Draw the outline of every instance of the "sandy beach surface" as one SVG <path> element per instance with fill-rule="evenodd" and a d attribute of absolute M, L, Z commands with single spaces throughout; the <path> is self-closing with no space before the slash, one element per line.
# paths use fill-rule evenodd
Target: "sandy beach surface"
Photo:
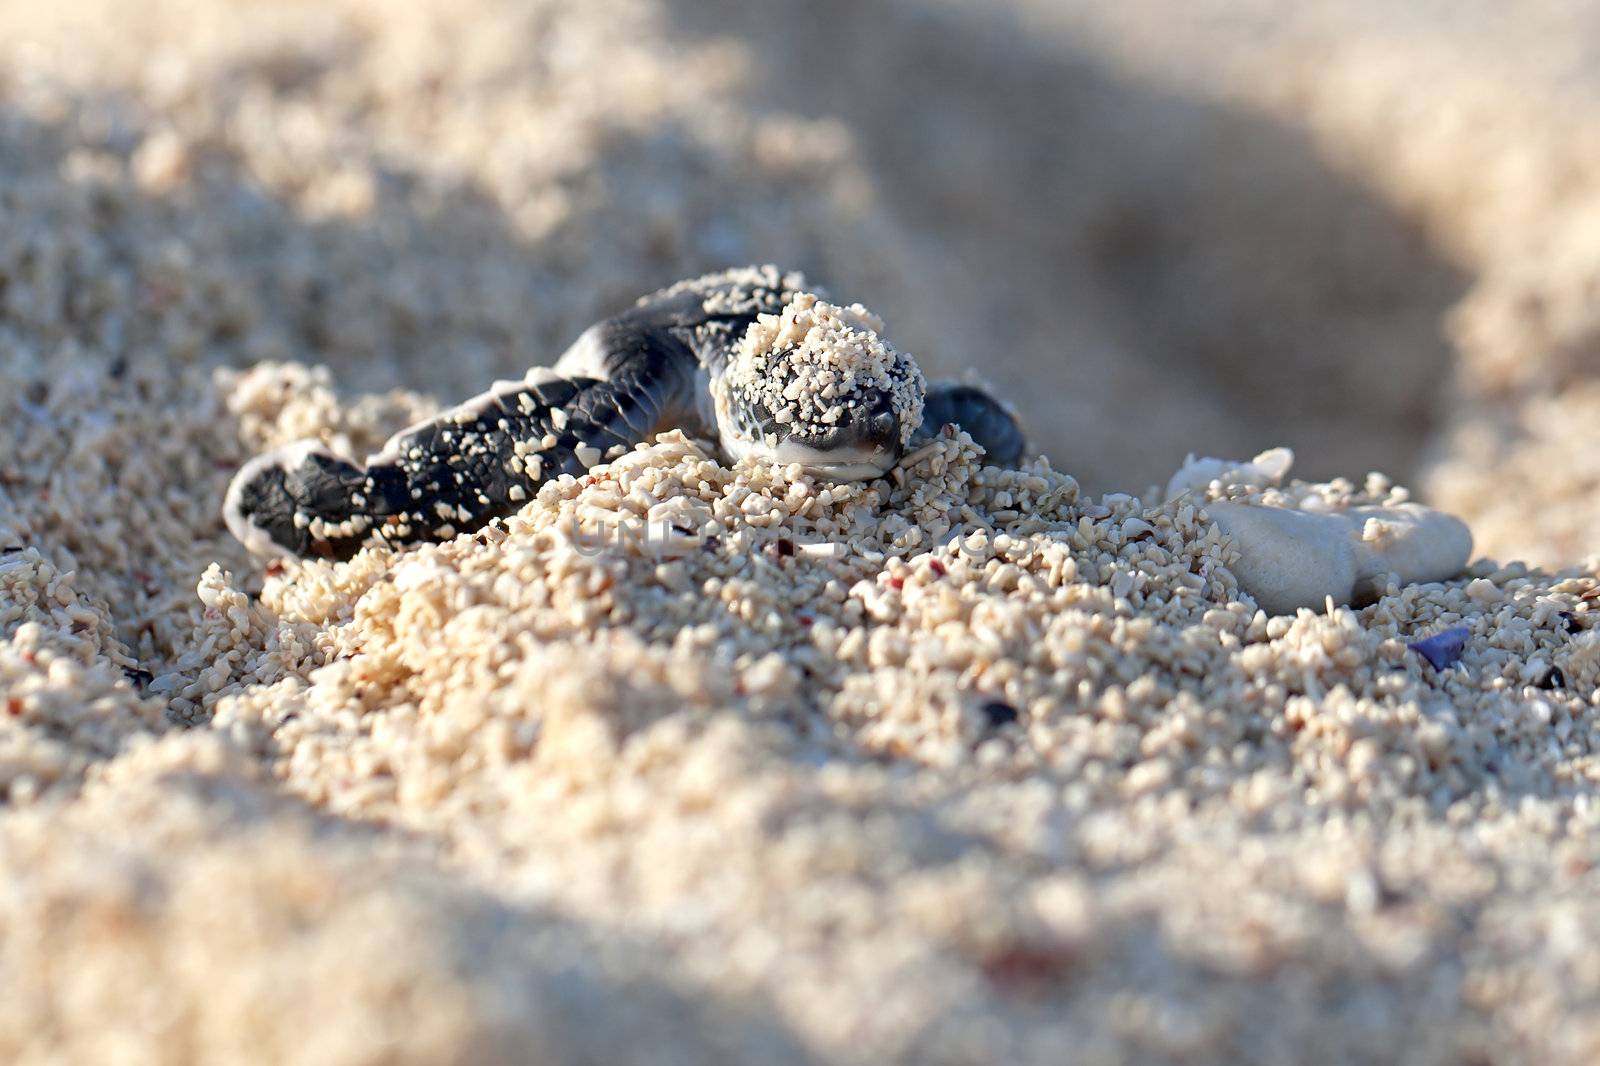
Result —
<path fill-rule="evenodd" d="M 1243 1063 L 1580 1064 L 1600 1060 L 1600 97 L 1590 4 L 1196 2 L 640 0 L 0 1 L 0 1063 L 47 1064 Z M 231 473 L 259 451 L 309 436 L 361 455 L 400 427 L 549 359 L 588 324 L 680 276 L 759 261 L 799 268 L 845 301 L 863 300 L 933 378 L 973 368 L 1015 404 L 1040 455 L 1016 471 L 985 466 L 969 439 L 943 436 L 881 481 L 836 486 L 755 463 L 725 465 L 710 444 L 673 432 L 578 479 L 549 482 L 516 518 L 454 542 L 335 563 L 256 560 L 226 533 L 219 508 Z M 1470 521 L 1479 559 L 1456 581 L 1389 589 L 1372 604 L 1270 617 L 1238 589 L 1237 550 L 1193 499 L 1164 503 L 1155 489 L 1191 453 L 1242 458 L 1284 443 L 1298 453 L 1296 493 L 1357 502 L 1421 498 Z M 664 554 L 613 534 L 667 513 L 713 532 Z M 1439 671 L 1407 644 L 1458 626 L 1469 630 L 1460 664 Z"/>

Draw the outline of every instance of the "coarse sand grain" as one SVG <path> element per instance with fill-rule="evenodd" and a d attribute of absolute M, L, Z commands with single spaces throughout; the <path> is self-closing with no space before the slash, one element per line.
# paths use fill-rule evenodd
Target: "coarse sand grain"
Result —
<path fill-rule="evenodd" d="M 979 16 L 936 0 L 824 5 L 814 26 L 773 2 L 422 0 L 415 2 L 72 2 L 0 6 L 0 1061 L 21 1065 L 131 1063 L 1593 1063 L 1600 1050 L 1600 579 L 1587 220 L 1599 183 L 1582 151 L 1599 88 L 1502 58 L 1580 36 L 1559 4 L 1515 33 L 1428 2 L 1377 33 L 1325 3 L 1292 15 L 1151 0 L 1122 5 L 1006 0 Z M 579 477 L 548 482 L 515 517 L 450 542 L 334 563 L 254 560 L 224 530 L 219 509 L 231 473 L 259 451 L 309 436 L 356 455 L 499 377 L 516 377 L 640 293 L 715 266 L 778 261 L 878 310 L 936 376 L 970 363 L 998 382 L 1049 456 L 1000 471 L 963 434 L 943 434 L 878 481 L 835 485 L 670 432 Z M 1262 500 L 1387 505 L 1409 497 L 1373 460 L 1470 518 L 1485 557 L 1451 582 L 1385 588 L 1373 604 L 1267 616 L 1237 586 L 1237 551 L 1204 510 L 1228 491 L 1146 492 L 1187 454 L 1245 456 L 1288 443 L 1316 478 L 1264 491 Z M 1465 627 L 1461 661 L 1440 669 L 1407 645 Z M 1073 195 L 1031 196 L 1059 156 Z M 1399 107 L 1424 70 L 1439 108 Z M 838 79 L 807 76 L 824 49 Z"/>

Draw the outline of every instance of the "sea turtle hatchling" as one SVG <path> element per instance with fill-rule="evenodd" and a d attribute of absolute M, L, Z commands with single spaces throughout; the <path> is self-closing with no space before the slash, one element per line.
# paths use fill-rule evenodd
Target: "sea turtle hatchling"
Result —
<path fill-rule="evenodd" d="M 1024 437 L 1014 417 L 996 400 L 970 384 L 926 384 L 916 364 L 878 339 L 882 324 L 861 306 L 835 307 L 808 291 L 803 276 L 767 267 L 731 270 L 684 281 L 640 299 L 634 307 L 585 331 L 551 368 L 539 368 L 398 434 L 362 464 L 338 456 L 316 441 L 299 442 L 259 456 L 237 472 L 223 506 L 229 530 L 252 551 L 346 560 L 367 544 L 400 545 L 449 539 L 516 512 L 542 482 L 564 474 L 579 475 L 669 427 L 715 438 L 730 461 L 747 456 L 801 466 L 818 476 L 839 480 L 869 479 L 887 473 L 914 444 L 952 422 L 970 434 L 995 464 L 1014 465 L 1024 452 Z"/>

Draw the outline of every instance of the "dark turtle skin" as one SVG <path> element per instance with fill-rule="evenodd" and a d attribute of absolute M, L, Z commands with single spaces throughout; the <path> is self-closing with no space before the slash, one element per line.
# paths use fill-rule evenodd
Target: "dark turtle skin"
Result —
<path fill-rule="evenodd" d="M 774 428 L 764 411 L 740 410 L 721 426 L 710 395 L 710 383 L 724 371 L 739 340 L 759 314 L 779 314 L 790 298 L 807 288 L 803 277 L 766 267 L 733 270 L 691 279 L 644 297 L 635 306 L 586 330 L 551 369 L 537 368 L 523 381 L 501 383 L 488 392 L 398 434 L 362 464 L 337 456 L 316 442 L 300 442 L 260 456 L 240 469 L 228 491 L 223 512 L 231 532 L 254 553 L 346 560 L 368 545 L 397 546 L 447 540 L 517 512 L 543 482 L 564 474 L 581 476 L 593 465 L 616 458 L 662 430 L 676 427 L 718 440 L 730 457 L 767 454 L 757 427 Z M 952 424 L 969 433 L 996 465 L 1016 465 L 1026 445 L 1018 422 L 999 401 L 970 384 L 941 383 L 926 388 L 921 425 L 910 446 Z M 852 477 L 877 476 L 893 466 L 903 452 L 891 413 L 865 407 L 859 417 L 833 429 L 820 454 L 870 451 L 876 459 L 870 471 L 840 464 Z M 821 463 L 816 472 L 827 476 L 835 464 Z"/>

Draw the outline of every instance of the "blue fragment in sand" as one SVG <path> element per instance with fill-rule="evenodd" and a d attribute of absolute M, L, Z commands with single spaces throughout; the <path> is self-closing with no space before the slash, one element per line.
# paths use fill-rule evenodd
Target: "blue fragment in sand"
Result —
<path fill-rule="evenodd" d="M 1466 643 L 1471 635 L 1471 630 L 1465 626 L 1457 626 L 1421 640 L 1409 643 L 1407 647 L 1424 657 L 1436 671 L 1442 671 L 1456 664 L 1462 657 Z"/>

